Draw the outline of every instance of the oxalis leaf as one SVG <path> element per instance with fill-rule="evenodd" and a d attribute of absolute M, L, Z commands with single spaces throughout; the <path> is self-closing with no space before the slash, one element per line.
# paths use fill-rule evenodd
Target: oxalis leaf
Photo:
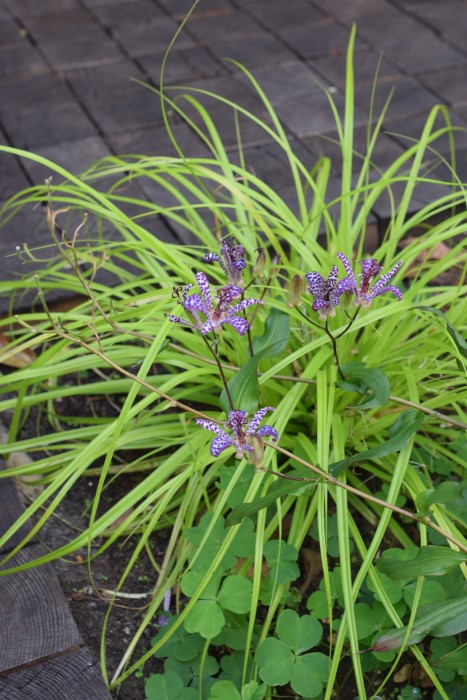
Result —
<path fill-rule="evenodd" d="M 400 579 L 415 578 L 419 576 L 442 576 L 452 568 L 466 561 L 467 561 L 467 555 L 452 549 L 446 546 L 440 546 L 428 545 L 418 549 L 414 558 L 402 560 L 393 558 L 387 559 L 381 559 L 378 563 L 378 569 L 387 576 L 392 579 Z"/>
<path fill-rule="evenodd" d="M 443 319 L 446 323 L 447 329 L 457 348 L 462 356 L 467 359 L 467 342 L 465 338 L 452 325 L 448 320 L 443 312 L 438 309 L 434 307 L 428 306 L 420 306 L 415 308 L 425 311 L 427 311 Z"/>
<path fill-rule="evenodd" d="M 401 413 L 389 431 L 389 438 L 386 442 L 347 458 L 334 463 L 330 466 L 329 471 L 333 476 L 337 476 L 350 466 L 351 464 L 385 456 L 400 451 L 417 431 L 421 423 L 424 419 L 424 414 L 414 409 L 410 409 Z"/>
<path fill-rule="evenodd" d="M 256 410 L 258 404 L 259 394 L 259 386 L 257 373 L 259 363 L 263 358 L 275 353 L 274 347 L 284 347 L 284 338 L 280 339 L 264 348 L 255 354 L 228 382 L 228 387 L 234 404 L 236 408 L 252 413 Z M 227 413 L 232 410 L 225 389 L 221 393 L 219 402 L 221 409 Z"/>
<path fill-rule="evenodd" d="M 460 597 L 436 604 L 430 604 L 421 608 L 407 639 L 407 645 L 419 643 L 429 634 L 438 637 L 443 637 L 458 634 L 467 629 L 467 596 Z M 407 631 L 407 626 L 385 634 L 376 641 L 369 651 L 380 652 L 393 651 L 399 649 L 403 644 Z"/>
<path fill-rule="evenodd" d="M 162 674 L 155 674 L 150 676 L 146 682 L 145 687 L 145 694 L 146 700 L 197 700 L 199 694 L 195 689 L 184 687 L 183 682 L 175 672 L 169 670 Z"/>
<path fill-rule="evenodd" d="M 386 404 L 388 402 L 390 394 L 390 386 L 386 375 L 380 368 L 367 368 L 361 361 L 340 366 L 346 380 L 338 382 L 338 386 L 348 391 L 355 392 L 368 397 L 359 403 L 352 406 L 361 409 L 363 408 L 368 409 Z"/>

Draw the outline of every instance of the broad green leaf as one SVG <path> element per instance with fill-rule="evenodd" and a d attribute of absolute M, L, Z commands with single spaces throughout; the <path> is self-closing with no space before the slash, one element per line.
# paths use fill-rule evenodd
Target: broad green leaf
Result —
<path fill-rule="evenodd" d="M 198 600 L 188 614 L 185 620 L 184 625 L 187 632 L 192 633 L 197 633 L 206 639 L 214 637 L 218 635 L 222 629 L 225 623 L 225 618 L 221 608 L 214 600 Z"/>
<path fill-rule="evenodd" d="M 310 698 L 314 698 L 321 694 L 324 684 L 327 680 L 329 672 L 329 662 L 327 657 L 319 652 L 296 657 L 291 676 L 291 686 L 294 691 L 303 697 Z"/>
<path fill-rule="evenodd" d="M 467 629 L 467 595 L 455 599 L 449 600 L 437 605 L 428 605 L 419 611 L 412 629 L 408 637 L 407 645 L 419 643 L 429 634 L 433 636 L 448 636 L 462 632 Z M 406 634 L 407 628 L 403 627 L 384 635 L 376 641 L 370 651 L 382 652 L 400 649 Z"/>
<path fill-rule="evenodd" d="M 253 347 L 255 354 L 264 350 L 263 357 L 273 357 L 279 355 L 285 348 L 289 339 L 290 333 L 290 315 L 287 313 L 275 307 L 273 307 L 266 320 L 264 334 L 253 339 Z"/>
<path fill-rule="evenodd" d="M 416 498 L 416 504 L 419 511 L 426 513 L 430 505 L 435 503 L 449 505 L 457 502 L 467 504 L 467 480 L 463 480 L 462 482 L 450 481 L 443 482 L 436 487 L 425 491 Z"/>
<path fill-rule="evenodd" d="M 259 677 L 266 683 L 271 686 L 284 685 L 290 681 L 295 658 L 293 653 L 281 640 L 274 638 L 267 638 L 259 644 L 256 654 L 256 663 L 259 668 Z"/>
<path fill-rule="evenodd" d="M 169 638 L 154 655 L 158 658 L 162 658 L 171 656 L 181 662 L 190 662 L 201 654 L 204 645 L 204 641 L 198 634 L 188 634 L 182 625 L 172 632 Z M 178 616 L 173 616 L 151 641 L 152 645 L 156 645 L 160 638 L 166 635 L 167 631 L 173 626 Z"/>
<path fill-rule="evenodd" d="M 414 558 L 408 559 L 404 554 L 404 560 L 392 558 L 383 558 L 379 560 L 378 565 L 379 570 L 392 579 L 404 579 L 415 578 L 419 576 L 442 576 L 452 568 L 457 566 L 463 562 L 467 561 L 467 555 L 460 552 L 455 551 L 449 547 L 429 545 L 417 549 Z"/>
<path fill-rule="evenodd" d="M 414 409 L 410 409 L 401 413 L 389 431 L 389 439 L 385 442 L 379 445 L 337 462 L 330 466 L 329 471 L 333 476 L 336 476 L 344 471 L 352 464 L 362 462 L 368 460 L 385 456 L 401 450 L 417 431 L 424 418 L 423 413 Z"/>
<path fill-rule="evenodd" d="M 454 342 L 461 355 L 465 358 L 467 358 L 467 342 L 465 338 L 452 325 L 448 320 L 444 313 L 438 309 L 430 306 L 419 306 L 418 309 L 430 312 L 437 316 L 441 318 L 446 322 L 447 330 Z"/>
<path fill-rule="evenodd" d="M 253 680 L 243 686 L 242 690 L 241 695 L 242 700 L 263 700 L 267 692 L 267 688 L 265 684 L 259 685 L 257 681 Z"/>
<path fill-rule="evenodd" d="M 197 700 L 198 696 L 197 691 L 192 688 L 185 688 L 182 679 L 174 672 L 169 670 L 162 674 L 155 674 L 149 677 L 145 684 L 145 694 L 146 700 Z"/>
<path fill-rule="evenodd" d="M 338 386 L 348 391 L 355 392 L 368 397 L 359 403 L 352 406 L 361 409 L 368 409 L 386 404 L 388 402 L 390 394 L 390 386 L 386 375 L 380 368 L 367 368 L 362 362 L 356 362 L 347 364 L 340 366 L 345 378 L 343 381 L 338 382 Z"/>
<path fill-rule="evenodd" d="M 300 654 L 317 645 L 321 639 L 322 635 L 322 626 L 318 620 L 310 615 L 299 616 L 294 610 L 286 609 L 280 613 L 277 623 L 277 632 L 279 639 L 285 643 L 296 654 Z"/>
<path fill-rule="evenodd" d="M 309 492 L 315 488 L 314 484 L 283 479 L 279 479 L 272 484 L 264 496 L 255 500 L 250 503 L 243 503 L 235 507 L 227 517 L 226 522 L 226 526 L 232 526 L 240 522 L 245 518 L 254 516 L 257 512 L 274 504 L 280 496 L 285 496 L 293 494 L 301 494 Z"/>
<path fill-rule="evenodd" d="M 216 600 L 223 609 L 239 614 L 247 613 L 250 610 L 252 590 L 252 581 L 241 576 L 233 575 L 228 577 L 224 580 Z"/>
<path fill-rule="evenodd" d="M 329 609 L 327 597 L 325 591 L 318 590 L 313 592 L 309 597 L 306 606 L 309 611 L 313 613 L 313 616 L 319 619 L 327 617 L 329 613 Z M 333 599 L 330 604 L 333 605 Z"/>
<path fill-rule="evenodd" d="M 183 575 L 181 582 L 181 589 L 184 594 L 189 597 L 193 596 L 198 588 L 205 580 L 204 572 L 193 569 L 195 570 L 190 570 Z M 218 572 L 214 575 L 213 575 L 207 583 L 206 587 L 203 592 L 202 597 L 205 599 L 215 599 L 219 588 L 222 572 Z"/>
<path fill-rule="evenodd" d="M 232 681 L 228 680 L 219 680 L 212 686 L 208 700 L 242 700 L 241 696 L 239 692 Z"/>
<path fill-rule="evenodd" d="M 467 676 L 467 644 L 464 644 L 451 652 L 438 659 L 431 660 L 431 665 L 437 669 L 448 671 L 452 671 L 462 676 Z"/>
<path fill-rule="evenodd" d="M 289 581 L 293 581 L 299 576 L 300 572 L 296 562 L 298 558 L 298 551 L 294 546 L 281 540 L 271 540 L 266 542 L 263 548 L 263 552 L 270 569 L 270 578 L 277 584 L 285 583 Z"/>
<path fill-rule="evenodd" d="M 256 353 L 228 382 L 228 386 L 235 408 L 246 411 L 251 414 L 256 410 L 258 404 L 259 394 L 258 371 L 258 365 L 263 358 L 275 353 L 274 347 L 279 347 L 283 342 L 283 338 L 264 348 Z M 225 389 L 221 393 L 219 401 L 221 409 L 227 413 L 232 410 Z"/>
<path fill-rule="evenodd" d="M 365 603 L 357 603 L 354 608 L 354 612 L 358 639 L 364 639 L 371 636 L 377 631 L 379 627 L 375 612 L 371 606 Z"/>

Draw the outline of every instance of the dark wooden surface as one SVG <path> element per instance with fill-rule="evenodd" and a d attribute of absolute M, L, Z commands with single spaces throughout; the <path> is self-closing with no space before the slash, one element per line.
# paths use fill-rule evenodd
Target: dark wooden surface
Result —
<path fill-rule="evenodd" d="M 0 700 L 107 700 L 111 697 L 104 684 L 99 667 L 93 660 L 88 648 L 80 648 L 52 659 L 16 671 L 5 677 L 0 677 Z"/>
<path fill-rule="evenodd" d="M 10 574 L 0 575 L 0 698 L 6 700 L 110 700 L 111 696 L 103 680 L 99 666 L 92 658 L 79 633 L 51 563 Z M 29 543 L 5 563 L 5 555 L 27 535 L 29 525 L 24 525 L 11 539 L 0 552 L 0 574 L 11 568 L 32 562 L 47 552 L 40 543 Z M 0 478 L 0 537 L 24 511 L 13 480 Z M 0 469 L 4 469 L 4 464 L 0 459 Z"/>

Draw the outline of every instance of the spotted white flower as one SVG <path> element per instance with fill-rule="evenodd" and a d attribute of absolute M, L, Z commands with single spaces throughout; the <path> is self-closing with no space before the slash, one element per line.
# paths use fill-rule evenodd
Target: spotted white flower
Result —
<path fill-rule="evenodd" d="M 278 439 L 278 434 L 275 428 L 269 425 L 259 426 L 267 412 L 274 411 L 274 407 L 269 406 L 261 409 L 256 412 L 252 419 L 248 423 L 248 412 L 240 410 L 234 410 L 229 412 L 228 417 L 223 425 L 232 432 L 232 436 L 224 430 L 217 424 L 212 421 L 204 419 L 196 419 L 197 424 L 208 430 L 216 433 L 216 437 L 212 441 L 210 449 L 210 453 L 213 457 L 217 457 L 227 448 L 231 446 L 235 447 L 237 451 L 237 457 L 241 458 L 245 453 L 254 452 L 255 448 L 253 444 L 256 437 L 270 436 L 275 443 Z"/>
<path fill-rule="evenodd" d="M 227 276 L 229 282 L 236 285 L 241 283 L 241 275 L 246 266 L 246 262 L 243 256 L 246 252 L 242 245 L 235 245 L 234 240 L 230 235 L 222 241 L 220 249 L 220 255 L 213 253 L 207 253 L 204 258 L 205 262 L 218 262 Z"/>
<path fill-rule="evenodd" d="M 249 298 L 232 305 L 233 301 L 242 294 L 242 288 L 231 284 L 219 289 L 213 299 L 208 279 L 204 273 L 198 271 L 196 278 L 201 295 L 196 293 L 188 294 L 193 285 L 187 285 L 183 291 L 181 305 L 193 321 L 186 320 L 171 314 L 168 319 L 173 322 L 189 326 L 198 330 L 204 335 L 218 328 L 223 324 L 227 324 L 233 327 L 240 335 L 244 335 L 249 328 L 247 319 L 238 315 L 251 305 L 265 303 L 257 299 Z"/>
<path fill-rule="evenodd" d="M 390 292 L 394 294 L 398 300 L 402 300 L 402 293 L 398 288 L 392 285 L 387 285 L 387 283 L 396 273 L 402 264 L 402 260 L 399 260 L 393 268 L 387 273 L 383 275 L 370 287 L 371 283 L 375 276 L 379 274 L 383 268 L 374 258 L 366 258 L 361 261 L 362 271 L 360 275 L 360 283 L 358 283 L 353 271 L 351 263 L 343 253 L 338 252 L 337 255 L 346 270 L 347 276 L 338 282 L 335 290 L 341 295 L 346 292 L 355 296 L 354 304 L 368 307 L 372 300 L 383 293 Z"/>

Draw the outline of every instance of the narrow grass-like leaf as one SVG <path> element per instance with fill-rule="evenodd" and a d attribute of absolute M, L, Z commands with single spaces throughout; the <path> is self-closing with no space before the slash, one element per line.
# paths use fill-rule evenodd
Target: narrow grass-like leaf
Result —
<path fill-rule="evenodd" d="M 415 557 L 400 559 L 399 560 L 393 557 L 381 559 L 378 563 L 378 569 L 387 576 L 393 579 L 400 579 L 415 578 L 419 576 L 442 576 L 453 568 L 467 561 L 467 555 L 447 547 L 429 545 L 418 549 L 417 548 Z"/>
<path fill-rule="evenodd" d="M 463 596 L 438 604 L 425 606 L 416 617 L 415 623 L 407 639 L 407 644 L 411 645 L 419 643 L 429 634 L 442 637 L 460 633 L 467 629 L 467 596 Z M 404 641 L 407 631 L 406 626 L 385 634 L 371 646 L 370 651 L 380 652 L 399 649 Z"/>
<path fill-rule="evenodd" d="M 352 464 L 389 455 L 402 449 L 418 429 L 421 423 L 424 419 L 424 415 L 419 411 L 410 408 L 399 416 L 389 432 L 389 439 L 380 445 L 361 452 L 331 465 L 329 471 L 335 476 L 341 473 Z"/>

